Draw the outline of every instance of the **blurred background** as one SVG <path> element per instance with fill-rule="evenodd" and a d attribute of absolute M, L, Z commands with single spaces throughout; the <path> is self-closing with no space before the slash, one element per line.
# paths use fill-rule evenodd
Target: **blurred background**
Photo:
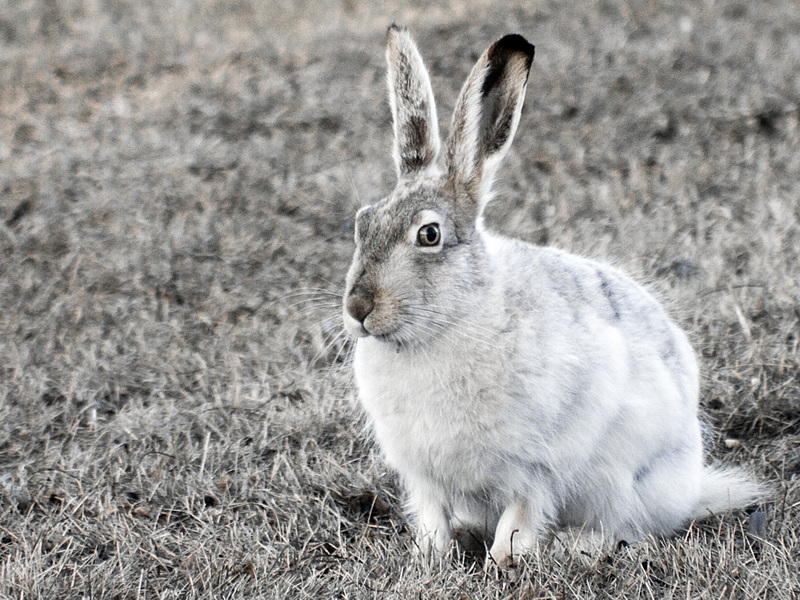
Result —
<path fill-rule="evenodd" d="M 630 271 L 664 297 L 695 343 L 703 368 L 702 404 L 710 422 L 709 451 L 715 458 L 746 463 L 781 489 L 782 503 L 769 523 L 771 535 L 796 553 L 797 474 L 800 470 L 800 130 L 800 4 L 790 0 L 677 2 L 634 0 L 495 2 L 238 1 L 4 0 L 0 6 L 0 560 L 0 588 L 13 596 L 69 589 L 69 577 L 92 572 L 95 596 L 172 589 L 204 582 L 209 595 L 227 581 L 276 582 L 273 593 L 294 589 L 312 547 L 336 554 L 351 573 L 376 553 L 369 546 L 407 544 L 398 489 L 364 434 L 347 367 L 348 342 L 340 335 L 339 296 L 352 249 L 352 217 L 357 208 L 388 193 L 394 183 L 383 52 L 386 27 L 393 22 L 410 26 L 429 68 L 445 134 L 456 95 L 478 55 L 503 33 L 520 32 L 537 47 L 518 137 L 501 170 L 490 226 L 509 235 L 610 261 Z M 378 500 L 382 522 L 363 516 Z M 786 582 L 764 570 L 764 586 Z M 397 580 L 397 565 L 389 563 L 386 581 Z"/>

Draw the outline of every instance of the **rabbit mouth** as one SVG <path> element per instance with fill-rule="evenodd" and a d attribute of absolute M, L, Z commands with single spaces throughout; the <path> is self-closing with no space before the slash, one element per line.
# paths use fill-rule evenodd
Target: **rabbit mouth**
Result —
<path fill-rule="evenodd" d="M 349 334 L 357 338 L 365 338 L 370 337 L 380 341 L 391 342 L 393 343 L 398 341 L 398 335 L 399 327 L 383 328 L 377 327 L 373 324 L 368 323 L 366 318 L 364 322 L 360 322 L 356 319 L 351 317 L 346 319 L 345 327 Z"/>
<path fill-rule="evenodd" d="M 369 317 L 362 322 L 346 314 L 345 317 L 345 329 L 352 336 L 357 339 L 368 338 L 389 344 L 404 346 L 414 343 L 415 338 L 414 333 L 408 323 L 401 322 L 374 323 Z"/>
<path fill-rule="evenodd" d="M 346 331 L 352 336 L 356 338 L 373 337 L 377 339 L 388 339 L 396 328 L 390 328 L 380 327 L 380 324 L 376 325 L 373 321 L 375 320 L 372 314 L 368 315 L 363 318 L 359 318 L 353 315 L 351 310 L 345 309 L 344 314 L 344 323 Z"/>

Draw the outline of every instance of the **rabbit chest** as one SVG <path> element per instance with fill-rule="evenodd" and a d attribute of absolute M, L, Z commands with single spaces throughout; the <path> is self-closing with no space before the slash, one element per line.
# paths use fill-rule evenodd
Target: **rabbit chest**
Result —
<path fill-rule="evenodd" d="M 503 427 L 509 401 L 503 392 L 506 374 L 500 356 L 482 355 L 479 360 L 475 355 L 456 353 L 437 354 L 436 350 L 416 351 L 404 349 L 370 338 L 358 340 L 354 360 L 354 367 L 360 400 L 369 415 L 377 439 L 389 464 L 405 477 L 422 477 L 439 481 L 443 486 L 465 488 L 486 486 L 494 476 L 492 441 L 497 439 L 496 430 Z"/>

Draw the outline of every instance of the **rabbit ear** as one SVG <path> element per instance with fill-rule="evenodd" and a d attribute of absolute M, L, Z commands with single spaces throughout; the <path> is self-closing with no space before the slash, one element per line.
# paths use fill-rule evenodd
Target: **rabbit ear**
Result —
<path fill-rule="evenodd" d="M 392 24 L 387 33 L 387 52 L 389 96 L 394 128 L 394 155 L 399 177 L 412 175 L 434 164 L 440 148 L 440 143 L 435 103 L 429 76 L 415 43 L 406 29 Z"/>
<path fill-rule="evenodd" d="M 475 204 L 480 215 L 488 199 L 493 178 L 499 164 L 509 149 L 518 125 L 524 100 L 527 81 L 534 54 L 534 47 L 519 35 L 507 35 L 491 45 L 476 63 L 461 91 L 455 107 L 451 131 L 446 148 L 446 160 L 450 184 L 454 186 L 456 195 L 463 191 Z"/>

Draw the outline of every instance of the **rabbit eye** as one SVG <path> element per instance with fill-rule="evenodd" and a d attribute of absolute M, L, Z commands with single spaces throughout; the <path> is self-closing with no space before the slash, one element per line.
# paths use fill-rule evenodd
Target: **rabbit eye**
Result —
<path fill-rule="evenodd" d="M 421 246 L 435 246 L 439 244 L 441 237 L 439 225 L 435 223 L 428 224 L 421 227 L 418 232 L 418 240 Z"/>

